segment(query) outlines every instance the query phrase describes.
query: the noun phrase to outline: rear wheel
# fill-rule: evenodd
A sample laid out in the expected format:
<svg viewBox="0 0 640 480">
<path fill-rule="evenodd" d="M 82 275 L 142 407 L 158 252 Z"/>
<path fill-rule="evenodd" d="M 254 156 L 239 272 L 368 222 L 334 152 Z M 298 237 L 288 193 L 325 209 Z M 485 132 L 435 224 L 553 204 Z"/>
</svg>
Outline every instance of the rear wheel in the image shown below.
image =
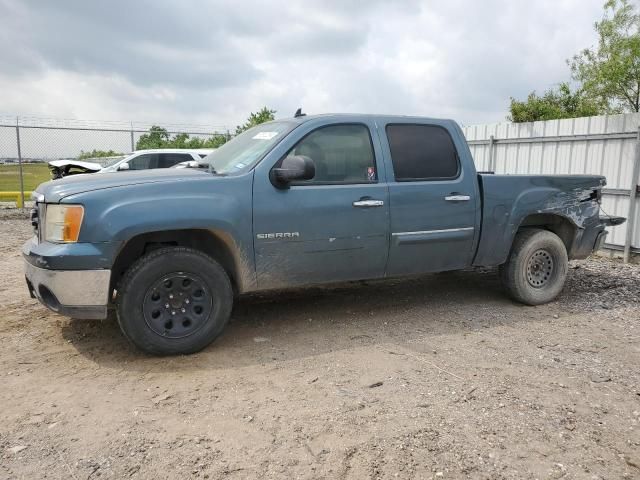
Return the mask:
<svg viewBox="0 0 640 480">
<path fill-rule="evenodd" d="M 200 350 L 209 344 L 221 333 L 229 319 L 233 300 L 232 288 L 226 272 L 216 261 L 199 251 L 181 247 L 170 247 L 156 250 L 140 258 L 125 274 L 119 286 L 117 298 L 117 314 L 119 324 L 124 334 L 134 345 L 148 353 L 164 355 L 193 353 Z"/>
<path fill-rule="evenodd" d="M 530 305 L 537 305 L 549 302 L 556 298 L 564 286 L 568 268 L 568 260 L 566 248 L 561 239 L 553 233 L 546 230 L 532 228 L 524 229 L 517 233 L 507 262 L 500 267 L 500 271 L 502 282 L 511 297 L 520 302 Z"/>
</svg>

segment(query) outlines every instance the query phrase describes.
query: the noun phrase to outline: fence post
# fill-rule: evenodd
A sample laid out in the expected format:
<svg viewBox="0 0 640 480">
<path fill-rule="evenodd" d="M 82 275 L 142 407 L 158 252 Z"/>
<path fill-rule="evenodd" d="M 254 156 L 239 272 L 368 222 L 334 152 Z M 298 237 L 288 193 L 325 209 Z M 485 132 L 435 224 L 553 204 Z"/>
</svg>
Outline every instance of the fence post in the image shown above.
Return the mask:
<svg viewBox="0 0 640 480">
<path fill-rule="evenodd" d="M 133 121 L 129 124 L 131 125 L 130 136 L 131 148 L 131 152 L 133 152 L 135 151 L 134 138 Z"/>
<path fill-rule="evenodd" d="M 638 178 L 640 175 L 640 125 L 638 129 L 634 160 L 631 179 L 632 178 L 630 189 L 629 204 L 627 219 L 627 223 L 623 259 L 624 263 L 628 263 L 630 255 L 631 246 L 633 239 L 633 234 L 635 229 L 636 215 L 636 200 L 638 185 Z"/>
<path fill-rule="evenodd" d="M 19 117 L 16 117 L 16 131 L 17 149 L 18 161 L 19 165 L 20 187 L 20 194 L 21 204 L 20 206 L 23 210 L 25 205 L 24 190 L 24 185 L 23 170 L 21 150 L 20 134 L 19 125 Z"/>
<path fill-rule="evenodd" d="M 488 164 L 488 170 L 494 172 L 495 172 L 496 168 L 494 154 L 495 149 L 494 147 L 495 143 L 495 139 L 494 135 L 491 135 L 489 139 L 488 150 L 488 155 L 489 159 Z"/>
</svg>

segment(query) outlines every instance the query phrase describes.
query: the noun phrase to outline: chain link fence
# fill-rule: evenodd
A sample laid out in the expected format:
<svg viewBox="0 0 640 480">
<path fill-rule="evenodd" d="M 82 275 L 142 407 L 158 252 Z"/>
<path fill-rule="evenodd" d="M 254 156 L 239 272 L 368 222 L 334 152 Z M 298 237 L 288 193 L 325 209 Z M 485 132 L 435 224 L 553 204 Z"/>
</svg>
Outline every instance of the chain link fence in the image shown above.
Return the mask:
<svg viewBox="0 0 640 480">
<path fill-rule="evenodd" d="M 12 117 L 0 115 L 0 202 L 7 202 L 20 206 L 24 206 L 24 199 L 29 200 L 31 192 L 41 183 L 51 178 L 48 166 L 49 161 L 78 159 L 103 164 L 117 156 L 124 156 L 134 151 L 142 135 L 148 134 L 152 126 L 162 127 L 170 137 L 182 134 L 205 140 L 218 136 L 230 137 L 230 129 L 225 125 L 200 125 L 157 123 L 151 124 L 136 122 L 95 121 L 26 116 Z M 92 157 L 91 153 L 96 153 L 100 155 Z"/>
</svg>

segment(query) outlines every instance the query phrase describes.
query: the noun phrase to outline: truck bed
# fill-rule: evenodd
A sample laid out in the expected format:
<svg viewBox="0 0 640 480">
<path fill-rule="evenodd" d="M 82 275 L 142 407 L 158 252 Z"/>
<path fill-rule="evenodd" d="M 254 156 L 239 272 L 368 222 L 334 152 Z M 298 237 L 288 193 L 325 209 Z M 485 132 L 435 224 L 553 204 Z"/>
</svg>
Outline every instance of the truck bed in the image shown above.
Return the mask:
<svg viewBox="0 0 640 480">
<path fill-rule="evenodd" d="M 535 223 L 546 217 L 554 216 L 555 220 L 561 224 L 558 228 L 567 231 L 563 240 L 571 246 L 568 253 L 570 258 L 583 258 L 591 252 L 595 238 L 591 238 L 595 229 L 589 227 L 598 225 L 600 221 L 598 214 L 600 205 L 598 201 L 606 181 L 603 176 L 580 175 L 512 175 L 478 174 L 478 180 L 482 198 L 481 215 L 481 231 L 473 264 L 477 266 L 494 266 L 504 263 L 509 253 L 515 233 L 520 226 Z M 569 230 L 573 238 L 569 238 Z"/>
</svg>

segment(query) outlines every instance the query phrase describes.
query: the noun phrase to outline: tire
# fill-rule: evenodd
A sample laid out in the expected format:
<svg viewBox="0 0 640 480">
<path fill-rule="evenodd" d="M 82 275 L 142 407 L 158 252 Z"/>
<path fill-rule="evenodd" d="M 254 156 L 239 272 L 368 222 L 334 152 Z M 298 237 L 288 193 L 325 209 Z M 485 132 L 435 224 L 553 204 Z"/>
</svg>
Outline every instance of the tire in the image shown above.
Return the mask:
<svg viewBox="0 0 640 480">
<path fill-rule="evenodd" d="M 538 305 L 550 302 L 556 298 L 563 289 L 568 269 L 568 258 L 565 245 L 559 237 L 550 231 L 534 228 L 528 228 L 520 231 L 516 234 L 509 257 L 506 263 L 500 266 L 500 274 L 502 282 L 508 293 L 514 300 L 529 305 Z"/>
<path fill-rule="evenodd" d="M 123 276 L 117 292 L 116 307 L 118 322 L 126 338 L 137 347 L 147 353 L 158 355 L 190 354 L 199 351 L 208 345 L 219 336 L 228 322 L 233 304 L 233 292 L 229 277 L 219 263 L 204 253 L 193 249 L 181 247 L 169 247 L 155 250 L 143 256 L 132 265 Z"/>
</svg>

